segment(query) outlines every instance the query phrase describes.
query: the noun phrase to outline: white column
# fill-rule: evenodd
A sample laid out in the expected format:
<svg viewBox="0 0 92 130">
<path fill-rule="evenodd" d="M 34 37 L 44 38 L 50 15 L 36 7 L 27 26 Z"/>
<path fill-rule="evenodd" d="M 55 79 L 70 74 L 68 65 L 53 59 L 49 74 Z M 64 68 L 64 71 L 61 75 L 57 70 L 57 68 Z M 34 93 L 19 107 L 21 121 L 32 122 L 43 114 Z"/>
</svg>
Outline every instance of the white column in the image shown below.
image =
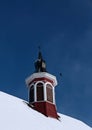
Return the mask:
<svg viewBox="0 0 92 130">
<path fill-rule="evenodd" d="M 37 95 L 36 90 L 37 92 L 36 88 L 37 88 L 35 83 L 34 88 L 34 102 L 38 101 L 37 100 Z"/>
<path fill-rule="evenodd" d="M 54 89 L 55 89 L 53 85 L 53 103 L 55 104 L 55 90 Z"/>
<path fill-rule="evenodd" d="M 47 97 L 46 88 L 46 82 L 44 85 L 44 100 L 47 101 Z"/>
</svg>

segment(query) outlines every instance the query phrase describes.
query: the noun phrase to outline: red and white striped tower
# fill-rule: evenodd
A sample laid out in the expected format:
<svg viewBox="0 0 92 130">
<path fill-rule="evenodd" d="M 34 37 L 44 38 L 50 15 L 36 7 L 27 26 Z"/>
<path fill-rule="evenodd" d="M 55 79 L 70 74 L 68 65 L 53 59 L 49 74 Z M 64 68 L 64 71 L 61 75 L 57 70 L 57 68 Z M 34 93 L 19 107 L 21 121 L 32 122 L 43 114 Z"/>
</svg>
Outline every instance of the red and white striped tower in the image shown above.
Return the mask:
<svg viewBox="0 0 92 130">
<path fill-rule="evenodd" d="M 29 99 L 29 105 L 32 106 L 33 106 L 33 108 L 46 116 L 56 118 L 58 119 L 57 110 L 56 112 L 55 96 L 55 87 L 57 84 L 57 82 L 56 77 L 51 74 L 47 73 L 46 68 L 46 64 L 42 57 L 42 55 L 40 51 L 39 50 L 38 58 L 36 62 L 35 63 L 35 73 L 34 73 L 26 79 L 26 83 L 28 87 Z"/>
</svg>

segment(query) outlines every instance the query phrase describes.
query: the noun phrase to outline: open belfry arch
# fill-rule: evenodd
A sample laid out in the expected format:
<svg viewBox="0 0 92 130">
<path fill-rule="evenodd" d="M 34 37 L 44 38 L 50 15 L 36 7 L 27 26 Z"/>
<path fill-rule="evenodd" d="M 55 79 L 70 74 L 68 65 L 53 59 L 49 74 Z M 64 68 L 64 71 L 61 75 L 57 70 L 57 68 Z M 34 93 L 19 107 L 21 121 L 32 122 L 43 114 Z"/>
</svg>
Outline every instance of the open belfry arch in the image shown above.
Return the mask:
<svg viewBox="0 0 92 130">
<path fill-rule="evenodd" d="M 35 72 L 26 79 L 26 83 L 28 87 L 29 101 L 29 106 L 33 106 L 33 108 L 46 116 L 56 118 L 58 119 L 57 111 L 56 111 L 55 94 L 55 89 L 54 91 L 56 84 L 57 86 L 57 81 L 55 76 L 47 72 L 46 68 L 46 64 L 45 60 L 43 60 L 41 52 L 39 50 L 38 57 L 38 58 L 35 63 Z"/>
</svg>

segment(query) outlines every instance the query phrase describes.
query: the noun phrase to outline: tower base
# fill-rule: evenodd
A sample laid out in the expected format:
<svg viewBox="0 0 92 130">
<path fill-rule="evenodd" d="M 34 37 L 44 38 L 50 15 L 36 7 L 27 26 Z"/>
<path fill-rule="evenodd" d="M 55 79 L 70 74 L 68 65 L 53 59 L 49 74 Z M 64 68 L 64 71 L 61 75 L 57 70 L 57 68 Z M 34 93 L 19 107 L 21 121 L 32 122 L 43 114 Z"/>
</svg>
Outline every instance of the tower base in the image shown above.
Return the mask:
<svg viewBox="0 0 92 130">
<path fill-rule="evenodd" d="M 32 104 L 33 108 L 34 109 L 48 117 L 50 117 L 58 119 L 59 116 L 57 115 L 56 106 L 54 104 L 47 102 L 37 102 L 30 104 L 30 107 Z"/>
</svg>

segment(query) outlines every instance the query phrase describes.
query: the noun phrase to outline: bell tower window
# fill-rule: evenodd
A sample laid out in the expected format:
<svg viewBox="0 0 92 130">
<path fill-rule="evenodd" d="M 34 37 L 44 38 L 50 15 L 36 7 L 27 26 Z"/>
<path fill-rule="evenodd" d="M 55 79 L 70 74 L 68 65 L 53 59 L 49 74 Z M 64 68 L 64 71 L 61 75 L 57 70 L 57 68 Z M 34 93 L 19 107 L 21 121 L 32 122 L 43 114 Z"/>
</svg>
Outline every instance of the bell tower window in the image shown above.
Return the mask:
<svg viewBox="0 0 92 130">
<path fill-rule="evenodd" d="M 34 86 L 33 84 L 30 88 L 29 95 L 29 102 L 34 102 Z"/>
<path fill-rule="evenodd" d="M 48 101 L 53 103 L 53 89 L 51 85 L 49 84 L 47 84 L 46 87 L 47 98 L 47 102 Z"/>
<path fill-rule="evenodd" d="M 37 101 L 41 101 L 44 100 L 44 94 L 43 83 L 40 83 L 40 81 L 37 85 Z"/>
</svg>

